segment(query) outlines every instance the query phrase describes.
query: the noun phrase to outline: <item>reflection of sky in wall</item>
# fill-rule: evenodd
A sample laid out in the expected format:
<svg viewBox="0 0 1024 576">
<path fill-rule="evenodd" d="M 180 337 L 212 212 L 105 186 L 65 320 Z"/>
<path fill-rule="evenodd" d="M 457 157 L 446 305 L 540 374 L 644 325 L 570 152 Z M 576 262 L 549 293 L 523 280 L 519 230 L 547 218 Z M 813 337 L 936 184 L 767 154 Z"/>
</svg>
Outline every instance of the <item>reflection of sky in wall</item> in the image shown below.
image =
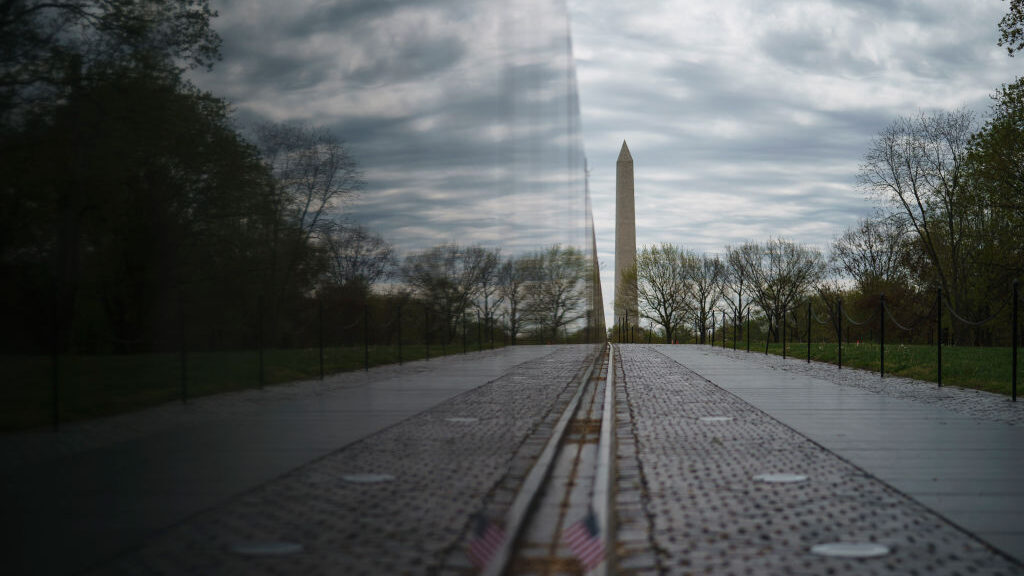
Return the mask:
<svg viewBox="0 0 1024 576">
<path fill-rule="evenodd" d="M 201 84 L 239 104 L 239 117 L 300 121 L 327 125 L 346 141 L 365 172 L 368 186 L 358 201 L 345 208 L 346 216 L 380 233 L 405 252 L 444 242 L 500 247 L 508 255 L 559 243 L 583 248 L 586 239 L 582 149 L 566 8 L 560 0 L 436 0 L 405 2 L 371 0 L 325 3 L 308 0 L 297 2 L 220 2 L 217 26 L 224 39 L 224 58 L 216 74 L 201 79 Z"/>
<path fill-rule="evenodd" d="M 994 0 L 516 0 L 212 0 L 221 16 L 214 22 L 224 39 L 224 59 L 211 74 L 197 74 L 197 83 L 234 103 L 241 118 L 302 120 L 335 128 L 365 168 L 369 187 L 347 213 L 409 251 L 442 241 L 481 242 L 513 252 L 557 241 L 579 245 L 585 236 L 576 230 L 579 181 L 566 188 L 582 128 L 591 172 L 590 187 L 607 311 L 613 301 L 614 160 L 625 138 L 635 159 L 638 246 L 666 240 L 704 252 L 721 252 L 726 245 L 778 235 L 821 247 L 871 209 L 853 179 L 870 138 L 897 116 L 964 105 L 984 115 L 992 92 L 1024 71 L 1021 57 L 1011 59 L 996 45 L 997 23 L 1009 4 Z M 565 3 L 572 18 L 572 43 L 578 75 L 582 123 L 573 125 L 566 73 Z M 574 155 L 564 147 L 570 133 Z"/>
</svg>

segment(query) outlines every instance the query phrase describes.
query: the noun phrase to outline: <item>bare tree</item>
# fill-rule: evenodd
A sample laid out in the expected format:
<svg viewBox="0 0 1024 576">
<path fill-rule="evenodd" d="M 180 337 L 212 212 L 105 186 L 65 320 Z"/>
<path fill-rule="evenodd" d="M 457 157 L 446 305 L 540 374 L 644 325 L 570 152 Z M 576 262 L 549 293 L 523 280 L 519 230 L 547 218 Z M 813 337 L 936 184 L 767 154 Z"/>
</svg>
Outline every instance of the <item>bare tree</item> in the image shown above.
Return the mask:
<svg viewBox="0 0 1024 576">
<path fill-rule="evenodd" d="M 778 238 L 769 240 L 763 244 L 748 242 L 736 248 L 728 247 L 728 260 L 735 263 L 735 269 L 742 270 L 753 299 L 765 313 L 769 324 L 769 333 L 774 335 L 777 342 L 779 337 L 779 322 L 783 313 L 809 294 L 812 288 L 818 284 L 826 270 L 825 262 L 819 251 Z"/>
<path fill-rule="evenodd" d="M 689 252 L 685 258 L 685 263 L 688 270 L 689 282 L 689 289 L 688 298 L 691 304 L 691 316 L 699 333 L 700 344 L 705 342 L 710 322 L 713 322 L 713 314 L 724 293 L 727 270 L 722 261 L 717 256 L 699 255 Z"/>
<path fill-rule="evenodd" d="M 859 221 L 856 227 L 850 228 L 832 242 L 830 260 L 839 272 L 853 280 L 861 291 L 869 291 L 888 284 L 905 282 L 910 274 L 907 265 L 909 245 L 905 220 L 893 217 L 865 218 Z"/>
<path fill-rule="evenodd" d="M 630 273 L 636 275 L 641 316 L 662 326 L 667 343 L 673 342 L 677 332 L 691 308 L 690 302 L 687 297 L 690 279 L 689 257 L 683 249 L 668 243 L 663 243 L 658 246 L 645 246 L 638 255 L 634 269 Z"/>
<path fill-rule="evenodd" d="M 559 331 L 586 316 L 587 295 L 585 290 L 587 276 L 590 271 L 583 253 L 575 248 L 555 245 L 534 255 L 533 277 L 527 288 L 525 307 L 526 316 L 541 335 L 554 341 L 558 339 Z"/>
<path fill-rule="evenodd" d="M 503 299 L 498 276 L 501 262 L 499 249 L 488 249 L 481 246 L 472 246 L 465 249 L 466 267 L 476 272 L 475 286 L 472 291 L 472 303 L 482 314 L 486 326 L 493 327 L 493 320 L 495 309 L 500 306 Z"/>
<path fill-rule="evenodd" d="M 868 150 L 858 176 L 862 186 L 896 207 L 897 211 L 917 237 L 932 264 L 936 278 L 954 309 L 967 308 L 972 281 L 970 267 L 974 244 L 978 240 L 974 224 L 979 221 L 979 204 L 973 200 L 967 181 L 967 164 L 970 139 L 975 127 L 974 115 L 967 108 L 950 112 L 941 112 L 909 118 L 901 117 L 880 132 Z"/>
<path fill-rule="evenodd" d="M 302 243 L 318 238 L 330 225 L 328 213 L 339 208 L 344 201 L 352 198 L 365 184 L 356 162 L 342 141 L 324 127 L 311 127 L 299 124 L 277 124 L 265 123 L 255 127 L 255 140 L 268 166 L 277 180 L 279 188 L 278 208 L 297 229 Z"/>
<path fill-rule="evenodd" d="M 492 254 L 496 262 L 496 254 L 476 246 L 465 248 L 455 244 L 443 244 L 420 253 L 411 254 L 406 257 L 402 269 L 402 277 L 436 313 L 443 318 L 446 326 L 446 339 L 451 340 L 457 333 L 457 328 L 462 316 L 474 302 L 480 293 L 481 279 L 491 265 Z"/>
<path fill-rule="evenodd" d="M 360 226 L 343 226 L 336 223 L 325 232 L 323 241 L 328 257 L 327 280 L 337 286 L 355 288 L 365 296 L 373 285 L 394 275 L 397 264 L 393 246 L 379 235 L 370 232 Z"/>
<path fill-rule="evenodd" d="M 526 295 L 526 287 L 535 274 L 534 270 L 536 262 L 531 256 L 521 256 L 519 257 L 510 257 L 503 262 L 498 271 L 498 285 L 499 293 L 506 306 L 509 332 L 513 345 L 523 328 L 524 312 L 523 306 Z"/>
</svg>

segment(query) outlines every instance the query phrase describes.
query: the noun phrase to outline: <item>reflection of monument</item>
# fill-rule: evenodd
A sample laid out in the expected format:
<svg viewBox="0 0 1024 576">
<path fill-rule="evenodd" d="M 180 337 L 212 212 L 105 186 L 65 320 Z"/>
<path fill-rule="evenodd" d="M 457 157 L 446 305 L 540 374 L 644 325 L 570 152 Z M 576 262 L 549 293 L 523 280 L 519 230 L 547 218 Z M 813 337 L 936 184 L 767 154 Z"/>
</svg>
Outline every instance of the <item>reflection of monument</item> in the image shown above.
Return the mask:
<svg viewBox="0 0 1024 576">
<path fill-rule="evenodd" d="M 628 317 L 628 325 L 638 325 L 637 281 L 635 275 L 624 281 L 623 273 L 634 268 L 636 257 L 636 232 L 635 219 L 633 159 L 624 140 L 616 165 L 615 274 L 615 324 L 621 323 Z"/>
</svg>

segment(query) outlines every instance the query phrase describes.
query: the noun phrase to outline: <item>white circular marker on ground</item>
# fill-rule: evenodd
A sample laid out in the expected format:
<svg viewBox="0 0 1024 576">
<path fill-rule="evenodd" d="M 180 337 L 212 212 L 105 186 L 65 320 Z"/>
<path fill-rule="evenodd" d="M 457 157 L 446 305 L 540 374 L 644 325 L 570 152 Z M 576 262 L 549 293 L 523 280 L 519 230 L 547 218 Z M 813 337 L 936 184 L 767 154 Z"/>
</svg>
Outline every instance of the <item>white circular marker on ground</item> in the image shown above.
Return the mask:
<svg viewBox="0 0 1024 576">
<path fill-rule="evenodd" d="M 886 546 L 880 544 L 867 542 L 836 542 L 816 545 L 811 548 L 811 553 L 824 556 L 848 558 L 867 558 L 884 556 L 890 553 L 890 549 Z"/>
<path fill-rule="evenodd" d="M 471 417 L 450 417 L 445 419 L 446 421 L 456 423 L 470 423 L 477 422 L 479 418 Z"/>
<path fill-rule="evenodd" d="M 708 416 L 704 417 L 700 417 L 700 422 L 726 422 L 734 420 L 732 417 L 724 416 Z"/>
<path fill-rule="evenodd" d="M 251 542 L 235 544 L 231 547 L 231 551 L 241 555 L 250 556 L 277 556 L 295 554 L 303 551 L 303 545 L 289 542 L 271 542 Z"/>
<path fill-rule="evenodd" d="M 357 473 L 355 474 L 346 474 L 342 476 L 342 479 L 347 482 L 354 483 L 380 483 L 393 481 L 395 477 L 389 474 L 361 473 Z"/>
<path fill-rule="evenodd" d="M 754 476 L 754 480 L 767 483 L 793 483 L 804 482 L 809 478 L 805 475 L 786 473 L 772 473 L 768 474 L 761 474 Z"/>
</svg>

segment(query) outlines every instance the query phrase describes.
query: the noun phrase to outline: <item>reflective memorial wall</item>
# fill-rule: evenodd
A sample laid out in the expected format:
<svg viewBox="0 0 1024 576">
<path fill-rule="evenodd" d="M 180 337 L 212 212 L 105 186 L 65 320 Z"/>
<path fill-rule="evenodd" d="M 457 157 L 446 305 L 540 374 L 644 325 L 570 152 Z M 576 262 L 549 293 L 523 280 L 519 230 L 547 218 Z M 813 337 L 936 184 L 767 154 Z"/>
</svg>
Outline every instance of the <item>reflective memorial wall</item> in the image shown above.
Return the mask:
<svg viewBox="0 0 1024 576">
<path fill-rule="evenodd" d="M 88 20 L 59 20 L 56 12 L 25 23 L 26 38 L 44 37 L 85 54 L 73 75 L 38 82 L 3 101 L 4 190 L 2 263 L 3 367 L 13 377 L 0 392 L 0 429 L 16 429 L 100 416 L 204 395 L 513 344 L 603 341 L 605 331 L 568 14 L 562 0 L 469 0 L 313 2 L 220 1 L 211 24 L 224 42 L 210 72 L 199 65 L 171 82 L 162 70 L 121 61 L 131 55 L 75 38 L 105 38 Z M 454 304 L 418 289 L 400 272 L 369 282 L 360 277 L 332 278 L 332 267 L 341 267 L 323 222 L 378 235 L 393 247 L 398 270 L 408 257 L 445 244 L 499 251 L 501 258 L 522 258 L 558 247 L 583 254 L 582 303 L 571 321 L 547 332 L 534 325 L 513 327 L 506 301 L 495 309 L 496 291 L 481 306 L 481 292 Z M 321 219 L 303 200 L 302 186 L 323 183 L 324 136 L 343 144 L 363 182 L 358 191 L 326 202 Z M 60 34 L 41 34 L 60 21 Z M 340 235 L 344 257 L 354 254 Z"/>
</svg>

